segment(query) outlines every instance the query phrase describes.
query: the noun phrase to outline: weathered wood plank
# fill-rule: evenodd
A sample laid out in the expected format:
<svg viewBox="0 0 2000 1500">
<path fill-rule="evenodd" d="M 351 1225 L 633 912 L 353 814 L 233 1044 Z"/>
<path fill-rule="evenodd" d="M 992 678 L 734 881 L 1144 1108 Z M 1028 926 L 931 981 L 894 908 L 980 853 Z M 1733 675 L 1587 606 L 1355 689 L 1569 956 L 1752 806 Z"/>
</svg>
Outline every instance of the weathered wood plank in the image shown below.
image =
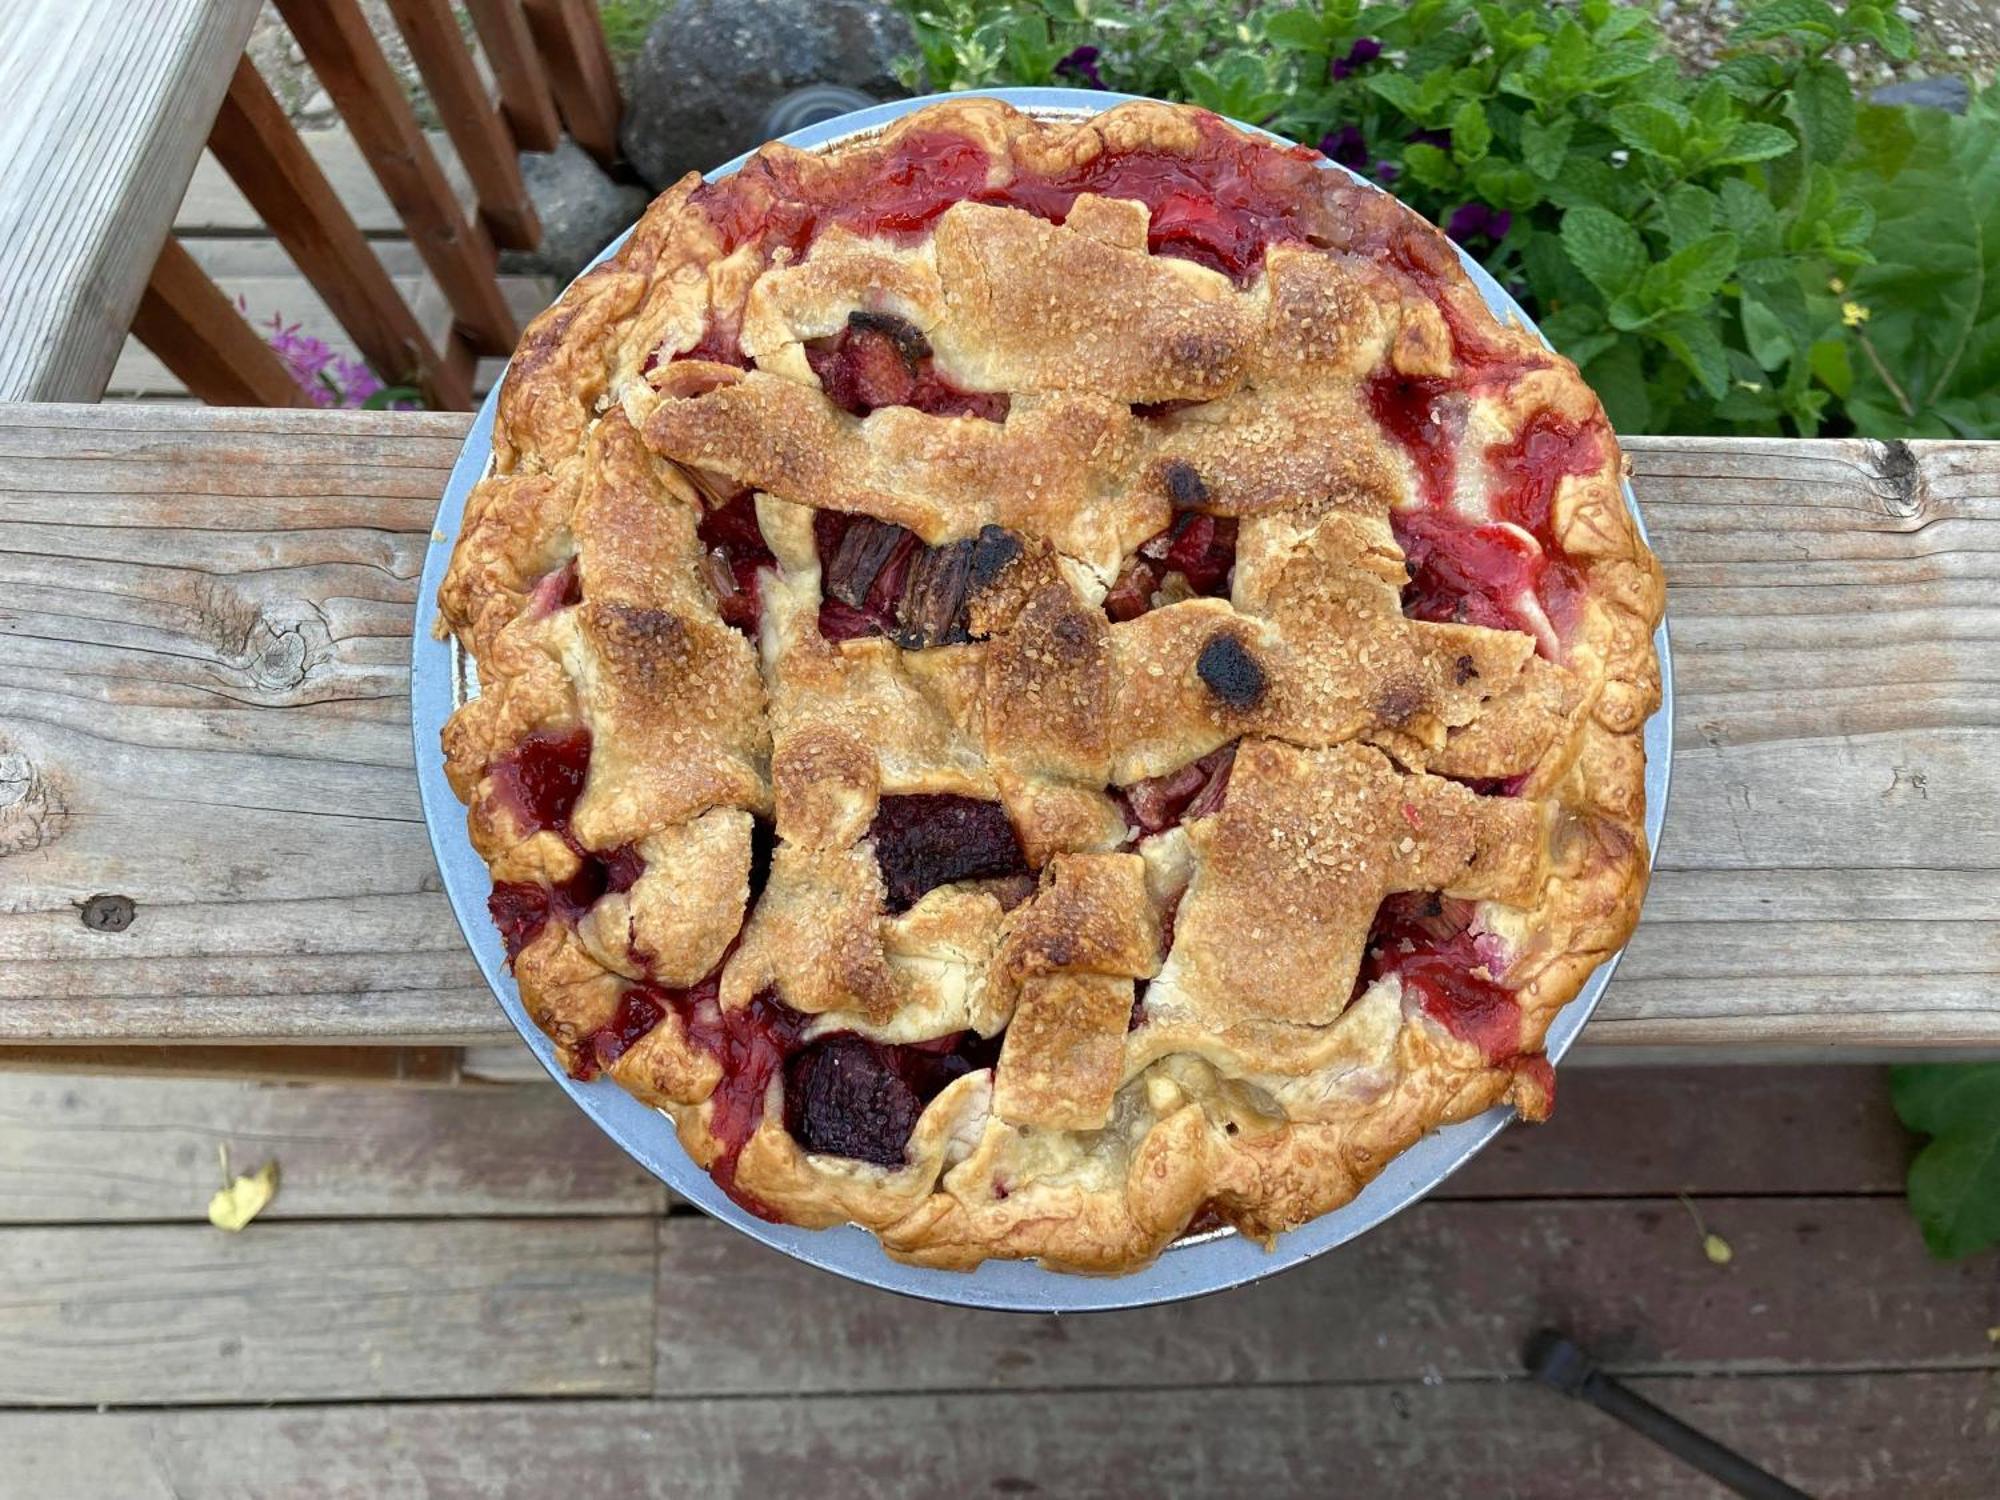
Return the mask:
<svg viewBox="0 0 2000 1500">
<path fill-rule="evenodd" d="M 208 1037 L 466 1040 L 496 1035 L 496 1018 L 438 894 L 409 771 L 403 659 L 415 574 L 463 419 L 312 414 L 174 417 L 108 410 L 0 413 L 1 730 L 18 794 L 0 812 L 0 850 L 16 908 L 0 920 L 0 1035 L 23 1039 Z M 1635 442 L 1639 489 L 1671 578 L 1682 704 L 1675 781 L 1649 914 L 1588 1035 L 1599 1048 L 1666 1046 L 1882 1049 L 1999 1046 L 2000 825 L 1966 810 L 2000 805 L 2000 693 L 1989 670 L 2000 625 L 2000 446 Z M 1872 694 L 1798 684 L 1836 681 L 1873 632 L 1895 645 L 1894 678 Z M 118 935 L 84 930 L 73 904 L 106 889 L 138 899 L 142 917 Z"/>
<path fill-rule="evenodd" d="M 612 166 L 623 155 L 618 138 L 623 104 L 595 0 L 522 0 L 528 25 L 544 62 L 551 89 L 569 134 L 604 166 Z"/>
<path fill-rule="evenodd" d="M 435 344 L 422 327 L 247 55 L 240 59 L 210 136 L 210 148 L 271 229 L 289 257 L 304 274 L 368 362 L 387 383 L 418 385 L 432 405 L 464 410 L 471 406 L 470 386 L 448 379 Z"/>
<path fill-rule="evenodd" d="M 452 1396 L 635 1394 L 649 1386 L 648 1318 L 654 1222 L 646 1219 L 544 1220 L 477 1219 L 258 1224 L 236 1236 L 204 1226 L 0 1229 L 0 1405 L 184 1404 Z"/>
<path fill-rule="evenodd" d="M 413 111 L 355 0 L 275 0 L 278 10 L 338 109 L 433 273 L 450 298 L 460 326 L 484 352 L 508 353 L 514 346 L 519 331 L 496 282 L 497 258 L 483 227 L 465 217 L 436 158 L 430 152 Z"/>
<path fill-rule="evenodd" d="M 1449 1198 L 1639 1196 L 1684 1193 L 1707 1195 L 1902 1194 L 1913 1142 L 1894 1114 L 1883 1069 L 1871 1067 L 1649 1067 L 1631 1061 L 1615 1068 L 1565 1067 L 1560 1071 L 1556 1114 L 1545 1125 L 1516 1125 L 1504 1133 L 1432 1195 Z"/>
<path fill-rule="evenodd" d="M 139 25 L 127 0 L 21 0 L 7 10 L 7 40 L 0 62 L 0 245 L 0 400 L 89 401 L 99 397 L 159 254 L 210 122 L 257 15 L 257 0 L 155 0 Z"/>
<path fill-rule="evenodd" d="M 540 243 L 540 226 L 522 180 L 515 142 L 487 93 L 448 0 L 390 0 L 390 9 L 418 67 L 442 121 L 476 187 L 482 219 L 497 246 L 528 251 Z"/>
<path fill-rule="evenodd" d="M 0 1056 L 0 1224 L 201 1220 L 222 1145 L 239 1164 L 279 1157 L 287 1187 L 270 1216 L 316 1218 L 409 1215 L 654 1213 L 665 1207 L 665 1193 L 536 1072 L 537 1083 L 416 1086 L 435 1076 L 422 1055 L 385 1047 L 222 1049 L 184 1045 L 166 1048 L 96 1048 L 22 1047 Z M 1863 1068 L 1564 1070 L 1555 1121 L 1511 1131 L 1433 1193 L 1433 1201 L 1771 1195 L 1900 1195 L 1912 1142 L 1893 1117 L 1881 1070 Z M 312 1086 L 287 1087 L 218 1070 L 232 1056 L 248 1051 L 278 1078 L 304 1067 Z M 358 1067 L 376 1058 L 401 1070 L 363 1074 Z M 156 1076 L 180 1059 L 194 1076 Z M 336 1064 L 350 1068 L 349 1082 L 329 1082 Z"/>
<path fill-rule="evenodd" d="M 1676 1460 L 1605 1418 L 1522 1381 L 1228 1390 L 872 1396 L 808 1401 L 558 1402 L 148 1412 L 0 1414 L 0 1441 L 26 1491 L 43 1500 L 96 1500 L 103 1495 L 367 1495 L 385 1500 L 548 1492 L 579 1500 L 707 1494 L 901 1497 L 1043 1494 L 1075 1499 L 1242 1494 L 1282 1498 L 1358 1494 L 1395 1500 L 1476 1494 L 1502 1500 L 1656 1500 L 1715 1492 Z M 1985 1500 L 2000 1482 L 1993 1387 L 1983 1373 L 1644 1380 L 1641 1392 L 1826 1500 L 1897 1493 L 1937 1500 Z"/>
<path fill-rule="evenodd" d="M 662 1228 L 656 1393 L 667 1396 L 837 1394 L 916 1389 L 1130 1387 L 1502 1377 L 1517 1371 L 1525 1342 L 1540 1326 L 1561 1326 L 1613 1370 L 1642 1374 L 2000 1367 L 2000 1353 L 1986 1331 L 2000 1321 L 2000 1265 L 1992 1255 L 1948 1265 L 1930 1259 L 1904 1204 L 1893 1198 L 1705 1199 L 1702 1217 L 1735 1251 L 1726 1267 L 1708 1261 L 1694 1218 L 1673 1200 L 1425 1202 L 1321 1259 L 1253 1286 L 1193 1302 L 1074 1320 L 895 1302 L 767 1249 L 699 1216 L 673 1217 Z"/>
<path fill-rule="evenodd" d="M 181 245 L 171 237 L 165 241 L 133 318 L 131 332 L 195 397 L 215 406 L 301 407 L 311 404 L 278 356 Z"/>
<path fill-rule="evenodd" d="M 403 224 L 351 134 L 343 128 L 299 131 L 300 140 L 363 233 L 373 238 L 404 236 Z M 175 216 L 174 228 L 184 238 L 215 234 L 250 235 L 266 229 L 264 221 L 213 156 L 205 152 L 197 162 Z M 424 132 L 425 142 L 441 166 L 456 202 L 468 209 L 476 204 L 471 184 L 447 136 L 441 131 Z"/>
<path fill-rule="evenodd" d="M 85 1074 L 97 1087 L 120 1088 L 125 1077 L 246 1080 L 262 1083 L 349 1083 L 455 1085 L 463 1080 L 462 1049 L 447 1047 L 324 1046 L 294 1045 L 235 1046 L 190 1044 L 156 1045 L 44 1044 L 0 1046 L 0 1079 L 10 1073 L 33 1072 L 68 1076 L 73 1085 Z M 4 1194 L 0 1194 L 0 1221 L 6 1217 Z"/>
<path fill-rule="evenodd" d="M 518 0 L 467 0 L 466 7 L 478 32 L 482 48 L 499 86 L 502 111 L 520 149 L 541 152 L 553 151 L 560 140 L 560 124 L 547 77 Z"/>
<path fill-rule="evenodd" d="M 0 1072 L 0 1223 L 205 1222 L 208 1199 L 219 1185 L 219 1151 L 225 1147 L 239 1172 L 276 1158 L 284 1186 L 264 1216 L 272 1220 L 409 1216 L 657 1214 L 665 1209 L 665 1189 L 607 1140 L 559 1091 L 522 1085 L 429 1087 L 373 1083 L 289 1085 L 233 1080 L 77 1076 Z"/>
</svg>

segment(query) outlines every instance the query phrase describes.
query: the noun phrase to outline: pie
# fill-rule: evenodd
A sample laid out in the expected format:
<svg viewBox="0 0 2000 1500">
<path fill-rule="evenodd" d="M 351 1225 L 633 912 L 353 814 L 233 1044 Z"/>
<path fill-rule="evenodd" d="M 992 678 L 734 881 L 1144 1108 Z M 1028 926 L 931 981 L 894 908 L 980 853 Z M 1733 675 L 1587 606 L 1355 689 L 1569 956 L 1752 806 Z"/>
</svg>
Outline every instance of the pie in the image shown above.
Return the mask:
<svg viewBox="0 0 2000 1500">
<path fill-rule="evenodd" d="M 1196 109 L 1137 102 L 1095 116 L 1037 120 L 992 100 L 961 98 L 815 154 L 770 144 L 726 180 L 685 179 L 652 204 L 626 245 L 530 325 L 503 384 L 490 474 L 472 494 L 439 602 L 480 684 L 443 739 L 522 999 L 577 1078 L 604 1075 L 670 1116 L 687 1151 L 750 1213 L 803 1226 L 864 1225 L 900 1260 L 959 1269 L 999 1256 L 1100 1273 L 1138 1268 L 1189 1230 L 1225 1225 L 1263 1241 L 1341 1205 L 1424 1132 L 1503 1102 L 1534 1120 L 1552 1106 L 1545 1028 L 1633 927 L 1647 875 L 1641 727 L 1657 705 L 1662 579 L 1623 502 L 1618 445 L 1573 365 L 1491 315 L 1442 235 L 1384 194 Z"/>
</svg>

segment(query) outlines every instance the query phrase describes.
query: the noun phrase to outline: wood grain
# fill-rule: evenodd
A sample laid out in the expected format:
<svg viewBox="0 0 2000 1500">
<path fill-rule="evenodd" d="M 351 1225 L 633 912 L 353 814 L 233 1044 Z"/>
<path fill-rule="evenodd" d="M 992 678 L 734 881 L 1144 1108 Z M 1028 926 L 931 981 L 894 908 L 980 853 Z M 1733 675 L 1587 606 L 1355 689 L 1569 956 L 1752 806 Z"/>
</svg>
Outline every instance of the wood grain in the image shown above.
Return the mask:
<svg viewBox="0 0 2000 1500">
<path fill-rule="evenodd" d="M 236 406 L 303 407 L 311 403 L 275 352 L 176 239 L 166 239 L 132 320 L 131 331 L 195 397 L 212 405 Z"/>
<path fill-rule="evenodd" d="M 14 410 L 0 412 L 0 861 L 13 909 L 0 917 L 0 1038 L 485 1040 L 498 1022 L 439 892 L 410 774 L 405 665 L 415 578 L 463 417 Z M 1699 440 L 1633 442 L 1638 489 L 1670 576 L 1681 704 L 1673 794 L 1648 914 L 1587 1035 L 1598 1048 L 1701 1047 L 1738 1059 L 1756 1049 L 2000 1048 L 2000 823 L 1980 812 L 2000 804 L 2000 694 L 1990 670 L 2000 629 L 2000 446 Z M 86 930 L 74 904 L 105 890 L 134 897 L 140 918 L 117 935 Z"/>
<path fill-rule="evenodd" d="M 650 1383 L 648 1329 L 654 1224 L 644 1219 L 550 1220 L 479 1219 L 342 1223 L 257 1223 L 235 1236 L 207 1226 L 0 1229 L 0 1405 L 177 1404 L 414 1397 L 644 1393 Z"/>
<path fill-rule="evenodd" d="M 618 135 L 624 107 L 595 0 L 522 0 L 527 22 L 543 60 L 554 97 L 570 136 L 607 168 L 616 164 L 622 156 Z"/>
<path fill-rule="evenodd" d="M 470 386 L 448 380 L 435 344 L 420 324 L 248 56 L 240 59 L 209 138 L 210 148 L 384 383 L 416 385 L 432 406 L 466 410 L 472 405 Z"/>
<path fill-rule="evenodd" d="M 665 1191 L 556 1090 L 522 1085 L 437 1087 L 358 1083 L 297 1086 L 236 1080 L 112 1077 L 0 1072 L 0 1224 L 159 1222 L 205 1223 L 208 1199 L 219 1185 L 219 1152 L 225 1148 L 239 1172 L 276 1158 L 284 1188 L 265 1213 L 268 1220 L 426 1216 L 525 1215 L 548 1216 L 651 1215 L 665 1210 Z"/>
<path fill-rule="evenodd" d="M 673 1217 L 662 1228 L 656 1392 L 663 1395 L 821 1395 L 916 1389 L 1151 1387 L 1506 1377 L 1520 1368 L 1521 1350 L 1537 1328 L 1560 1326 L 1614 1372 L 1652 1374 L 2000 1367 L 2000 1352 L 1986 1331 L 2000 1321 L 2000 1260 L 1991 1254 L 1948 1265 L 1929 1258 L 1905 1204 L 1894 1198 L 1702 1199 L 1698 1211 L 1735 1253 L 1726 1267 L 1709 1262 L 1694 1218 L 1675 1200 L 1422 1202 L 1349 1245 L 1262 1284 L 1178 1305 L 1072 1319 L 900 1303 L 797 1262 L 698 1216 Z"/>
<path fill-rule="evenodd" d="M 530 251 L 540 242 L 540 226 L 522 178 L 515 141 L 485 90 L 459 24 L 447 0 L 390 0 L 390 10 L 421 72 L 436 109 L 476 188 L 482 219 L 496 245 Z"/>
<path fill-rule="evenodd" d="M 1522 1381 L 1188 1391 L 866 1396 L 811 1401 L 535 1402 L 258 1410 L 0 1414 L 0 1448 L 36 1500 L 97 1500 L 101 1496 L 284 1496 L 305 1500 L 361 1494 L 388 1500 L 552 1493 L 574 1500 L 723 1495 L 914 1497 L 1041 1494 L 1079 1500 L 1224 1495 L 1321 1500 L 1330 1494 L 1416 1500 L 1468 1494 L 1505 1500 L 1666 1500 L 1717 1493 L 1671 1457 L 1605 1418 Z M 1662 1378 L 1638 1382 L 1639 1391 L 1826 1500 L 1893 1494 L 1936 1500 L 1986 1500 L 2000 1482 L 2000 1449 L 1990 1441 L 1996 1401 L 1987 1374 L 1960 1372 L 1734 1379 Z"/>
<path fill-rule="evenodd" d="M 479 36 L 481 46 L 498 84 L 502 112 L 520 149 L 539 152 L 552 152 L 560 142 L 561 127 L 547 77 L 518 0 L 466 0 L 466 6 Z"/>
<path fill-rule="evenodd" d="M 163 244 L 209 125 L 257 14 L 257 0 L 153 0 L 138 25 L 128 0 L 16 0 L 6 12 L 6 42 L 0 56 L 0 246 L 0 400 L 89 401 L 100 395 Z"/>
<path fill-rule="evenodd" d="M 450 299 L 459 324 L 482 351 L 505 355 L 516 345 L 518 327 L 496 282 L 496 253 L 482 226 L 466 218 L 356 0 L 276 0 L 279 12 L 364 153 L 408 231 Z"/>
<path fill-rule="evenodd" d="M 88 1058 L 46 1043 L 0 1053 L 0 1223 L 200 1222 L 215 1181 L 219 1147 L 240 1163 L 280 1158 L 287 1192 L 268 1212 L 277 1218 L 658 1213 L 666 1206 L 664 1190 L 603 1136 L 538 1070 L 536 1083 L 456 1085 L 429 1064 L 438 1054 L 383 1047 L 313 1048 L 97 1047 Z M 1913 1142 L 1893 1117 L 1882 1072 L 1870 1068 L 1662 1069 L 1565 1070 L 1556 1118 L 1546 1126 L 1513 1128 L 1432 1194 L 1433 1201 L 1774 1196 L 1900 1196 Z M 275 1075 L 319 1079 L 301 1088 L 216 1071 L 244 1052 Z M 159 1070 L 183 1059 L 194 1076 L 162 1076 Z M 396 1068 L 365 1075 L 359 1068 L 374 1058 Z"/>
</svg>

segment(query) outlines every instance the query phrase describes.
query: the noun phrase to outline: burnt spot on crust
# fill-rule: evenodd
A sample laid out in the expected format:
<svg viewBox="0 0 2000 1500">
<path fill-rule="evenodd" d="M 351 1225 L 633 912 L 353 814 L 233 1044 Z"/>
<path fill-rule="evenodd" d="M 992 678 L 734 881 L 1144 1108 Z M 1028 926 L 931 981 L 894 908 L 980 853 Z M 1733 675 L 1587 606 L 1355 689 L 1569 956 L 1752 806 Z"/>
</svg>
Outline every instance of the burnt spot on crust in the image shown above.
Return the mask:
<svg viewBox="0 0 2000 1500">
<path fill-rule="evenodd" d="M 1253 707 L 1261 700 L 1267 685 L 1264 670 L 1234 634 L 1223 630 L 1211 637 L 1201 650 L 1196 663 L 1197 674 L 1215 697 L 1232 708 L 1245 709 Z"/>
<path fill-rule="evenodd" d="M 1173 460 L 1165 464 L 1162 476 L 1169 500 L 1176 509 L 1188 509 L 1208 503 L 1212 497 L 1208 487 L 1194 467 L 1185 461 Z"/>
<path fill-rule="evenodd" d="M 975 540 L 972 552 L 970 577 L 973 587 L 982 589 L 992 584 L 1002 572 L 1022 555 L 1022 542 L 1011 532 L 996 525 L 984 525 Z"/>
<path fill-rule="evenodd" d="M 1459 656 L 1454 663 L 1454 685 L 1462 686 L 1480 676 L 1472 656 L 1468 654 Z"/>
<path fill-rule="evenodd" d="M 1015 829 L 1000 803 L 951 794 L 882 796 L 870 831 L 890 911 L 906 911 L 933 888 L 958 881 L 995 878 L 1027 873 L 1028 866 Z"/>
<path fill-rule="evenodd" d="M 1425 710 L 1428 701 L 1420 685 L 1407 679 L 1386 683 L 1376 701 L 1376 714 L 1381 723 L 1394 727 L 1401 727 Z"/>
<path fill-rule="evenodd" d="M 972 538 L 916 551 L 913 557 L 899 611 L 899 627 L 892 638 L 907 651 L 951 644 L 962 644 L 970 640 L 965 609 L 975 546 Z"/>
<path fill-rule="evenodd" d="M 919 361 L 931 357 L 933 350 L 926 336 L 913 323 L 891 314 L 854 309 L 849 315 L 847 321 L 850 330 L 881 334 L 890 340 L 906 363 L 914 370 Z"/>
</svg>

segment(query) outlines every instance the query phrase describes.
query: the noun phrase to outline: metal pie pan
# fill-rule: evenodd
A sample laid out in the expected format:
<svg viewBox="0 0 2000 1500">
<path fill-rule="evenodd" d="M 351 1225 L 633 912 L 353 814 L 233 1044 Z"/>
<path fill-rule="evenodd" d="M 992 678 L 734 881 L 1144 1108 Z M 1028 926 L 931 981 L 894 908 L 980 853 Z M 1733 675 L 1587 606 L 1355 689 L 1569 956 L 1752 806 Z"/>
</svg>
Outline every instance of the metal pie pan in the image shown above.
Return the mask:
<svg viewBox="0 0 2000 1500">
<path fill-rule="evenodd" d="M 1119 1276 L 1082 1276 L 1015 1261 L 990 1261 L 967 1273 L 907 1266 L 890 1258 L 871 1234 L 853 1225 L 819 1231 L 763 1222 L 732 1203 L 680 1146 L 671 1121 L 605 1078 L 580 1083 L 567 1075 L 549 1041 L 524 1010 L 486 906 L 491 877 L 467 838 L 465 812 L 445 779 L 439 740 L 444 722 L 472 688 L 470 669 L 453 642 L 436 638 L 436 594 L 460 527 L 468 493 L 489 468 L 497 389 L 484 401 L 451 474 L 434 526 L 419 586 L 412 661 L 413 727 L 422 805 L 444 886 L 472 952 L 509 1020 L 558 1085 L 610 1138 L 676 1193 L 746 1235 L 806 1263 L 872 1286 L 949 1304 L 1044 1313 L 1118 1309 L 1175 1301 L 1248 1283 L 1306 1261 L 1359 1235 L 1425 1195 L 1493 1138 L 1512 1117 L 1504 1106 L 1434 1131 L 1397 1157 L 1351 1203 L 1281 1236 L 1271 1250 L 1227 1231 L 1181 1241 L 1147 1267 Z M 1654 636 L 1662 674 L 1663 706 L 1646 725 L 1646 831 L 1657 850 L 1667 795 L 1671 755 L 1672 673 L 1665 624 Z M 814 125 L 781 138 L 797 148 L 820 148 L 869 133 L 909 112 L 953 95 L 936 95 L 887 103 Z M 1039 117 L 1095 113 L 1132 96 L 1073 89 L 1014 88 L 985 91 Z M 1600 967 L 1548 1028 L 1545 1045 L 1550 1060 L 1560 1060 L 1595 1007 L 1616 969 L 1616 955 Z M 1497 316 L 1534 328 L 1503 287 L 1461 250 L 1463 266 Z M 712 178 L 732 174 L 748 159 L 748 153 L 708 174 Z M 1636 519 L 1639 511 L 1628 484 L 1625 497 Z M 608 257 L 623 243 L 623 235 L 597 259 Z"/>
</svg>

